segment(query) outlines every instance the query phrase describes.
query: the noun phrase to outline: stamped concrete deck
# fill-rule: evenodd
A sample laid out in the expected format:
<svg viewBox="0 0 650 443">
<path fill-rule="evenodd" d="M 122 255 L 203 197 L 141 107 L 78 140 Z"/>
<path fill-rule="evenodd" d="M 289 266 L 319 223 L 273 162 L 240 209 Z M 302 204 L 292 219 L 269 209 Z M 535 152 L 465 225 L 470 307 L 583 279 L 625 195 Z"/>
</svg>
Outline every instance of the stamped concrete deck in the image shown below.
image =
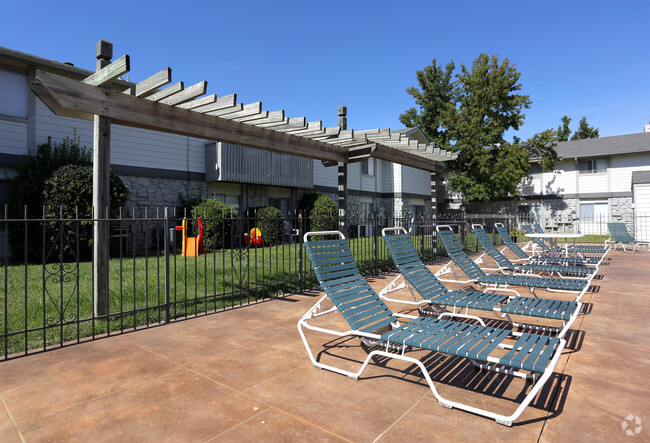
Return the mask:
<svg viewBox="0 0 650 443">
<path fill-rule="evenodd" d="M 394 360 L 371 365 L 358 381 L 312 367 L 296 329 L 296 321 L 323 294 L 316 291 L 157 327 L 0 363 L 0 441 L 397 441 L 469 440 L 552 441 L 650 441 L 650 254 L 613 251 L 601 270 L 602 280 L 594 281 L 596 291 L 585 295 L 586 308 L 568 337 L 568 345 L 554 375 L 511 429 L 466 412 L 441 408 L 415 368 Z M 432 373 L 443 397 L 510 414 L 526 387 L 522 381 L 501 375 L 475 371 L 463 360 L 436 354 L 418 353 Z M 365 358 L 365 351 L 355 339 L 338 340 L 316 333 L 309 333 L 312 349 L 323 361 L 352 368 Z M 370 280 L 375 289 L 381 288 L 395 275 L 386 275 Z M 626 430 L 621 426 L 627 416 L 639 417 L 627 422 Z"/>
</svg>

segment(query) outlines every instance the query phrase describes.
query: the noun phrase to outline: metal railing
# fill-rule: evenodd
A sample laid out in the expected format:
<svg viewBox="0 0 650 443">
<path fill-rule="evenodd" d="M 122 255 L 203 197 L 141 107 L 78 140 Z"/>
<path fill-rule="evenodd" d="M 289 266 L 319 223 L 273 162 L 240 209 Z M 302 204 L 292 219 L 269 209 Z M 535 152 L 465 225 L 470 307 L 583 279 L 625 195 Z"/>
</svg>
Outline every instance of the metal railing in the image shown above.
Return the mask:
<svg viewBox="0 0 650 443">
<path fill-rule="evenodd" d="M 145 209 L 122 214 L 118 218 L 107 220 L 111 228 L 108 267 L 109 292 L 105 315 L 96 315 L 94 309 L 92 238 L 92 224 L 98 220 L 75 216 L 31 219 L 3 217 L 0 221 L 0 286 L 0 361 L 16 357 L 94 339 L 260 302 L 318 286 L 302 244 L 302 235 L 320 223 L 317 216 L 309 218 L 297 213 L 283 219 L 261 221 L 258 217 L 234 217 L 229 214 L 178 216 L 171 212 Z M 501 242 L 493 225 L 500 221 L 520 242 L 527 239 L 517 227 L 526 221 L 536 222 L 521 216 L 452 213 L 429 217 L 412 215 L 350 214 L 347 221 L 350 246 L 361 271 L 364 275 L 376 275 L 395 268 L 381 235 L 382 227 L 403 226 L 409 233 L 424 263 L 432 263 L 445 257 L 434 230 L 436 224 L 452 224 L 460 235 L 461 242 L 468 251 L 477 251 L 479 247 L 471 231 L 472 223 L 483 224 L 494 242 Z M 573 226 L 588 225 L 599 234 L 589 234 L 584 241 L 601 244 L 607 236 L 606 220 L 572 220 Z M 648 233 L 650 217 L 637 216 L 629 221 L 639 234 Z M 204 250 L 194 255 L 199 217 L 204 227 L 203 238 Z M 262 245 L 255 242 L 256 227 L 261 229 Z M 558 220 L 554 226 L 542 225 L 546 229 L 558 229 L 563 220 Z M 184 221 L 186 228 L 184 245 L 180 229 Z"/>
<path fill-rule="evenodd" d="M 69 345 L 90 339 L 108 336 L 271 299 L 316 286 L 316 280 L 302 245 L 302 236 L 317 220 L 298 214 L 273 221 L 233 216 L 229 214 L 178 216 L 171 212 L 145 209 L 122 214 L 116 219 L 100 220 L 73 216 L 43 217 L 36 219 L 4 217 L 0 222 L 0 257 L 2 261 L 0 272 L 0 360 Z M 410 218 L 352 214 L 348 219 L 350 245 L 362 273 L 373 276 L 394 268 L 381 236 L 382 227 L 408 224 Z M 94 308 L 94 272 L 92 252 L 92 224 L 107 221 L 110 225 L 110 245 L 107 251 L 109 289 L 105 314 L 96 314 Z M 425 260 L 431 261 L 435 256 L 437 247 L 430 232 L 416 229 L 412 234 Z M 197 244 L 199 217 L 203 226 L 203 250 L 197 255 Z M 256 227 L 261 230 L 262 244 L 255 242 Z M 184 223 L 186 228 L 184 243 L 182 228 Z"/>
</svg>

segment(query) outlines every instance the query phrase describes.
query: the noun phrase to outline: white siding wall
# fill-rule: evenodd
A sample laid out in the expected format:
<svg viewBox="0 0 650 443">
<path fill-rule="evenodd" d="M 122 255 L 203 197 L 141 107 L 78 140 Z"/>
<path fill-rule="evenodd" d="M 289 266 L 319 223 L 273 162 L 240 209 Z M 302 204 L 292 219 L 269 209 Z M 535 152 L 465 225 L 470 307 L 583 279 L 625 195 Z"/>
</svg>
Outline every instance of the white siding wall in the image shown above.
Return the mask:
<svg viewBox="0 0 650 443">
<path fill-rule="evenodd" d="M 66 137 L 71 137 L 75 128 L 80 139 L 80 145 L 85 146 L 92 151 L 93 139 L 93 125 L 91 121 L 62 117 L 54 115 L 45 105 L 42 101 L 36 98 L 36 144 L 38 145 L 47 142 L 49 136 L 53 141 L 58 142 L 62 141 Z"/>
<path fill-rule="evenodd" d="M 381 160 L 377 160 L 377 166 L 378 174 L 377 178 L 378 192 L 384 193 L 388 193 L 393 192 L 393 164 L 390 162 Z"/>
<path fill-rule="evenodd" d="M 633 171 L 650 170 L 650 154 L 638 154 L 636 155 L 632 155 L 616 157 L 612 157 L 610 160 L 610 186 L 611 192 L 631 192 L 631 177 Z"/>
<path fill-rule="evenodd" d="M 552 195 L 555 194 L 570 194 L 576 192 L 576 174 L 574 160 L 563 161 L 558 169 L 540 174 L 537 175 L 535 181 L 535 189 L 538 194 Z"/>
<path fill-rule="evenodd" d="M 317 160 L 314 160 L 313 172 L 314 174 L 314 186 L 325 186 L 337 188 L 338 183 L 337 166 L 326 167 L 322 165 L 321 161 Z"/>
<path fill-rule="evenodd" d="M 608 173 L 578 173 L 578 179 L 579 183 L 578 185 L 580 194 L 604 193 L 609 192 L 609 180 Z M 628 190 L 629 192 L 631 183 L 628 179 Z"/>
<path fill-rule="evenodd" d="M 0 152 L 6 154 L 23 155 L 27 154 L 27 123 L 15 122 L 14 121 L 0 120 Z"/>
<path fill-rule="evenodd" d="M 205 173 L 205 140 L 184 136 L 114 125 L 112 129 L 111 152 L 111 163 L 123 165 Z"/>
<path fill-rule="evenodd" d="M 141 129 L 113 125 L 111 135 L 111 163 L 121 165 L 163 169 L 181 171 L 204 172 L 205 140 Z M 39 100 L 36 100 L 36 144 L 45 143 L 50 135 L 54 141 L 60 141 L 67 137 L 71 137 L 75 128 L 80 140 L 80 144 L 92 151 L 93 139 L 93 124 L 89 121 L 56 116 Z"/>
<path fill-rule="evenodd" d="M 429 172 L 409 167 L 403 166 L 402 169 L 402 192 L 407 193 L 411 193 L 429 195 L 431 191 L 431 175 Z"/>
<path fill-rule="evenodd" d="M 361 191 L 375 192 L 377 187 L 376 184 L 376 178 L 377 177 L 373 176 L 362 175 L 361 178 Z"/>
<path fill-rule="evenodd" d="M 361 190 L 361 163 L 353 163 L 348 165 L 347 172 L 348 170 L 348 189 L 355 190 Z"/>
</svg>

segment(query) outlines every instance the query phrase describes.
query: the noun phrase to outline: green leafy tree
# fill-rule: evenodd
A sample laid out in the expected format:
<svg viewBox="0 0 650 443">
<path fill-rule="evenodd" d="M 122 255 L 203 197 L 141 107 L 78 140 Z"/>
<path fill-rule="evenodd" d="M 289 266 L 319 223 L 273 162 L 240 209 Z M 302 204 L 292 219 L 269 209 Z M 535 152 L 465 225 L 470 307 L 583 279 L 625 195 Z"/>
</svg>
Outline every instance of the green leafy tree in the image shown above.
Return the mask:
<svg viewBox="0 0 650 443">
<path fill-rule="evenodd" d="M 572 119 L 565 115 L 561 118 L 562 125 L 558 127 L 557 134 L 557 142 L 563 142 L 568 141 L 570 136 L 571 132 L 569 125 Z"/>
<path fill-rule="evenodd" d="M 521 143 L 522 147 L 528 152 L 530 157 L 536 160 L 540 164 L 542 171 L 549 171 L 553 169 L 555 164 L 559 161 L 555 147 L 558 141 L 558 136 L 555 130 L 548 129 L 540 133 L 536 134 L 525 142 Z"/>
<path fill-rule="evenodd" d="M 44 198 L 43 190 L 47 179 L 57 170 L 63 166 L 72 164 L 82 166 L 88 166 L 92 165 L 90 154 L 86 147 L 80 147 L 79 138 L 74 130 L 72 138 L 67 137 L 60 143 L 50 141 L 37 146 L 35 152 L 24 156 L 15 167 L 16 176 L 9 182 L 8 193 L 11 197 L 8 203 L 9 217 L 16 218 L 41 219 L 43 214 L 43 206 L 48 202 Z M 13 259 L 23 261 L 26 255 L 29 262 L 42 260 L 42 242 L 41 227 L 36 223 L 15 223 L 10 226 L 11 232 L 9 238 Z M 25 238 L 25 229 L 27 229 L 27 245 Z"/>
<path fill-rule="evenodd" d="M 92 217 L 93 176 L 92 166 L 67 165 L 56 170 L 44 183 L 43 195 L 46 218 L 58 219 L 58 221 L 45 222 L 48 239 L 48 245 L 55 254 L 51 259 L 56 260 L 62 244 L 65 259 L 90 260 L 93 240 L 92 222 L 88 220 Z M 116 174 L 110 173 L 110 214 L 111 218 L 117 218 L 120 209 L 126 202 L 128 195 L 128 190 L 122 179 Z M 83 221 L 61 221 L 64 219 L 87 219 Z M 78 245 L 79 255 L 75 252 Z"/>
<path fill-rule="evenodd" d="M 579 123 L 579 126 L 571 138 L 572 142 L 574 140 L 590 139 L 599 137 L 599 130 L 589 125 L 587 121 L 586 117 L 582 117 Z"/>
<path fill-rule="evenodd" d="M 282 211 L 274 207 L 269 206 L 260 209 L 256 211 L 256 227 L 259 228 L 262 234 L 262 238 L 265 245 L 269 246 L 278 244 L 282 242 L 284 230 L 284 215 Z"/>
<path fill-rule="evenodd" d="M 463 64 L 452 82 L 454 63 L 450 63 L 444 68 L 438 66 L 436 60 L 422 71 L 418 71 L 419 88 L 410 88 L 406 91 L 415 98 L 419 111 L 412 107 L 400 116 L 400 121 L 407 126 L 419 125 L 424 133 L 441 148 L 452 150 L 458 153 L 458 157 L 448 178 L 448 182 L 455 190 L 463 192 L 467 201 L 489 201 L 516 193 L 517 185 L 529 170 L 528 160 L 530 153 L 527 148 L 535 142 L 526 143 L 505 141 L 505 133 L 509 130 L 519 130 L 525 118 L 523 110 L 530 107 L 531 101 L 528 95 L 521 95 L 520 74 L 507 58 L 500 63 L 496 55 L 479 54 L 470 69 Z"/>
<path fill-rule="evenodd" d="M 435 58 L 431 65 L 417 71 L 416 76 L 421 88 L 411 87 L 407 88 L 407 92 L 414 97 L 415 101 L 419 108 L 420 112 L 414 107 L 407 110 L 399 117 L 400 122 L 407 127 L 419 126 L 430 141 L 441 147 L 450 146 L 449 133 L 447 129 L 448 121 L 454 111 L 453 107 L 454 99 L 454 88 L 453 73 L 455 66 L 453 60 L 444 67 L 437 65 Z"/>
<path fill-rule="evenodd" d="M 213 198 L 208 199 L 206 198 L 195 204 L 192 208 L 191 228 L 194 235 L 198 235 L 198 227 L 197 218 L 202 216 L 203 232 L 203 237 L 205 249 L 209 251 L 219 249 L 231 247 L 234 231 L 234 221 L 238 216 L 238 212 L 230 206 Z"/>
</svg>

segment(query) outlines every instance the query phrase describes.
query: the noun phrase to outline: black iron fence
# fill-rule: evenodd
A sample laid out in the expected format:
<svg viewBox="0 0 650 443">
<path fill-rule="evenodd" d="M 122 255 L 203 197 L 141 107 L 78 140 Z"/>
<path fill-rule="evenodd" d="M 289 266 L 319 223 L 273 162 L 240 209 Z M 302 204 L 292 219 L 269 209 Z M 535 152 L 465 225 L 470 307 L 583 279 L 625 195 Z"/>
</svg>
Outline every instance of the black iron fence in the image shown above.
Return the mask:
<svg viewBox="0 0 650 443">
<path fill-rule="evenodd" d="M 323 221 L 297 214 L 270 220 L 236 217 L 229 214 L 180 216 L 163 210 L 145 210 L 121 214 L 117 219 L 102 220 L 110 225 L 110 248 L 102 253 L 108 255 L 108 291 L 104 313 L 96 314 L 94 303 L 95 295 L 92 247 L 92 225 L 99 220 L 76 217 L 67 217 L 30 219 L 5 217 L 0 220 L 0 282 L 2 295 L 0 302 L 0 361 L 67 345 L 259 302 L 317 286 L 316 280 L 302 245 L 302 235 Z M 461 241 L 469 251 L 479 250 L 470 228 L 473 223 L 483 224 L 496 243 L 500 242 L 493 225 L 499 221 L 520 241 L 527 240 L 518 226 L 527 219 L 518 216 L 496 215 L 474 215 L 455 213 L 429 217 L 406 215 L 351 214 L 347 221 L 350 246 L 361 271 L 366 275 L 375 275 L 395 268 L 381 235 L 383 227 L 404 227 L 410 234 L 423 261 L 430 263 L 443 258 L 435 233 L 435 224 L 451 224 L 459 232 Z M 602 235 L 589 235 L 585 241 L 602 242 L 606 237 L 606 221 L 587 220 L 592 228 L 598 225 Z M 338 221 L 334 217 L 332 229 L 338 229 Z"/>
<path fill-rule="evenodd" d="M 316 280 L 302 246 L 302 235 L 317 222 L 300 214 L 269 220 L 256 217 L 235 217 L 230 214 L 181 216 L 162 210 L 145 209 L 122 214 L 116 219 L 102 220 L 65 216 L 63 210 L 57 218 L 45 217 L 34 219 L 5 217 L 1 220 L 0 245 L 2 299 L 0 303 L 0 360 L 42 351 L 84 341 L 259 302 L 316 286 Z M 375 275 L 393 268 L 391 259 L 381 237 L 382 227 L 405 226 L 410 230 L 424 260 L 433 261 L 438 253 L 430 221 L 402 217 L 354 214 L 348 218 L 350 246 L 364 275 Z M 109 223 L 110 229 L 109 249 L 101 253 L 108 255 L 108 294 L 101 316 L 95 309 L 94 267 L 92 249 L 92 225 L 97 222 Z M 331 229 L 338 229 L 335 217 Z"/>
</svg>

